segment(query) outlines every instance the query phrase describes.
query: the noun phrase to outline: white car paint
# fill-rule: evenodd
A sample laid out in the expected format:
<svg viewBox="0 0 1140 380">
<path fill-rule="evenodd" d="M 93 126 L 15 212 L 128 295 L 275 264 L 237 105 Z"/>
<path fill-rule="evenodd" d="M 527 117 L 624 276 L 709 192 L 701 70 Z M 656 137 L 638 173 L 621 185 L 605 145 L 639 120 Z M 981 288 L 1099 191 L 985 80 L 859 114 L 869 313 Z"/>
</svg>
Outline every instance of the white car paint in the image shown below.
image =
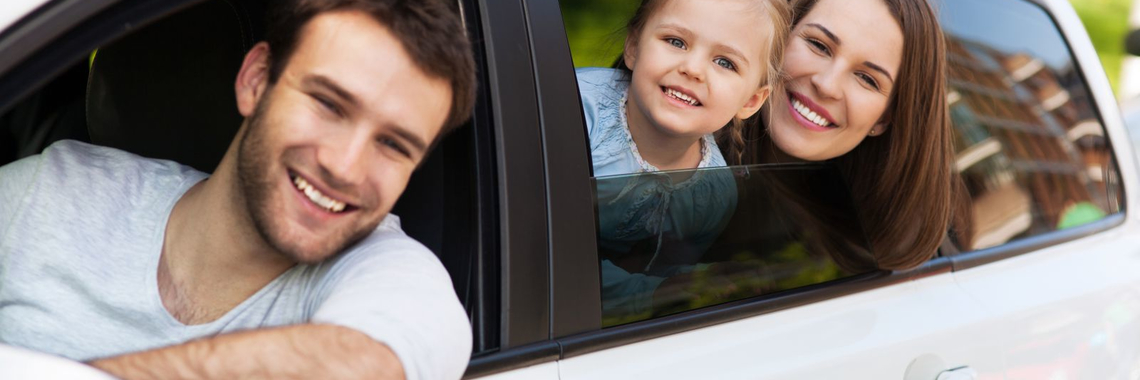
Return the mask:
<svg viewBox="0 0 1140 380">
<path fill-rule="evenodd" d="M 40 6 L 47 3 L 49 0 L 5 0 L 0 2 L 0 30 L 6 29 L 24 16 Z"/>
<path fill-rule="evenodd" d="M 115 378 L 94 368 L 63 358 L 0 344 L 0 379 L 29 379 L 52 380 L 114 380 Z"/>
</svg>

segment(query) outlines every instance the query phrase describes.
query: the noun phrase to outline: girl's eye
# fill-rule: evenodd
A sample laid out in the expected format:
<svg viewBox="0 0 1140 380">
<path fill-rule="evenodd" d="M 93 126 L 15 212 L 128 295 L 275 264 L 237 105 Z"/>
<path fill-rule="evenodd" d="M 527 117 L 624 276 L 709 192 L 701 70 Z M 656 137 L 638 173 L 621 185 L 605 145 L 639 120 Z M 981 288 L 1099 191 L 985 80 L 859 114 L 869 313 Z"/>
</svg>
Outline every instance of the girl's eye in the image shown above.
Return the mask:
<svg viewBox="0 0 1140 380">
<path fill-rule="evenodd" d="M 714 59 L 714 63 L 721 67 L 729 70 L 736 71 L 736 67 L 732 61 L 726 58 L 720 57 Z"/>
<path fill-rule="evenodd" d="M 857 73 L 857 75 L 862 82 L 869 87 L 876 91 L 880 91 L 880 87 L 875 79 L 871 76 L 867 74 L 863 73 Z"/>
<path fill-rule="evenodd" d="M 805 41 L 810 45 L 812 49 L 816 51 L 826 55 L 830 55 L 829 49 L 825 44 L 818 40 L 811 38 L 806 38 L 805 36 Z"/>
<path fill-rule="evenodd" d="M 677 38 L 673 38 L 671 37 L 665 39 L 670 45 L 676 48 L 683 49 L 685 48 L 685 42 Z"/>
</svg>

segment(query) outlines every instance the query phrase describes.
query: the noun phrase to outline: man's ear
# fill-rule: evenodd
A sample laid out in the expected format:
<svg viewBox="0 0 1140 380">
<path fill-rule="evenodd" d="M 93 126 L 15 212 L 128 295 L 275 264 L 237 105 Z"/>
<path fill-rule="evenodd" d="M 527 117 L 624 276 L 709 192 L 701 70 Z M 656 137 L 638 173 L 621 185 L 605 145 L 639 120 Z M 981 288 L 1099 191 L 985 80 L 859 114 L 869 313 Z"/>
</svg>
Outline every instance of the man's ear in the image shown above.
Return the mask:
<svg viewBox="0 0 1140 380">
<path fill-rule="evenodd" d="M 736 118 L 742 120 L 749 118 L 761 109 L 771 94 L 771 86 L 766 85 L 761 87 L 754 93 L 750 96 L 740 111 L 736 114 Z"/>
<path fill-rule="evenodd" d="M 269 71 L 269 48 L 267 42 L 259 42 L 245 56 L 244 60 L 235 82 L 235 92 L 239 111 L 243 116 L 248 117 L 253 113 L 257 105 L 267 88 Z"/>
</svg>

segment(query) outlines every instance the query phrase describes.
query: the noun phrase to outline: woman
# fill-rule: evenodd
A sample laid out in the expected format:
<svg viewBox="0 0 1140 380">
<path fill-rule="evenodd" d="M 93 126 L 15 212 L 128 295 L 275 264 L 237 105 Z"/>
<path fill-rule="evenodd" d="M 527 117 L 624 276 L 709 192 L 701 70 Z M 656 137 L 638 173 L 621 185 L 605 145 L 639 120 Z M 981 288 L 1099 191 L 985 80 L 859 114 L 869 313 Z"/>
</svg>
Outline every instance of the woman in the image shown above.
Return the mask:
<svg viewBox="0 0 1140 380">
<path fill-rule="evenodd" d="M 751 148 L 735 158 L 743 164 L 833 160 L 848 183 L 877 268 L 895 270 L 912 268 L 924 263 L 943 241 L 952 215 L 952 189 L 958 186 L 952 175 L 953 155 L 946 101 L 946 49 L 943 35 L 931 5 L 924 0 L 793 0 L 794 25 L 785 49 L 784 88 L 772 95 L 771 105 L 761 121 L 767 128 L 750 128 L 755 136 L 745 136 Z M 825 230 L 817 235 L 824 247 L 847 270 L 868 269 L 851 258 L 864 255 L 843 253 L 858 245 L 827 238 Z M 828 220 L 805 221 L 804 226 L 827 226 Z"/>
</svg>

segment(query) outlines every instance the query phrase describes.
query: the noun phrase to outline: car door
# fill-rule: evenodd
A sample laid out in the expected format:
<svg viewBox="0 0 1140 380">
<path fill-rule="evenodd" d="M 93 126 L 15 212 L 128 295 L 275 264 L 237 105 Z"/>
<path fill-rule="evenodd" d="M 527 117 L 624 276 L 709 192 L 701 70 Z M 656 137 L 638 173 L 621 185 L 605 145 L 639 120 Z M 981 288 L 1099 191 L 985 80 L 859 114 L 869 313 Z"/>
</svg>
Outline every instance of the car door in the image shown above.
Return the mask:
<svg viewBox="0 0 1140 380">
<path fill-rule="evenodd" d="M 1107 88 L 1101 80 L 1085 85 L 1090 72 L 1099 73 L 1097 62 L 1086 59 L 1070 65 L 1056 64 L 1053 57 L 1068 56 L 1070 39 L 1087 45 L 1087 37 L 1070 35 L 1043 42 L 1043 26 L 1059 36 L 1054 18 L 1073 19 L 1071 8 L 1061 2 L 1036 3 L 1023 0 L 943 2 L 941 15 L 952 50 L 950 99 L 958 145 L 957 167 L 973 196 L 975 240 L 962 246 L 946 243 L 938 256 L 915 270 L 902 272 L 814 273 L 815 279 L 721 303 L 707 304 L 668 314 L 616 319 L 607 317 L 598 298 L 602 261 L 593 232 L 554 226 L 565 221 L 551 218 L 550 237 L 579 237 L 551 244 L 551 339 L 531 347 L 545 355 L 513 366 L 548 371 L 555 357 L 560 378 L 581 379 L 642 377 L 803 379 L 807 378 L 932 379 L 943 373 L 984 379 L 1044 377 L 1056 368 L 1083 368 L 1080 379 L 1131 372 L 1133 348 L 1120 342 L 1133 338 L 1132 271 L 1128 236 L 1121 182 L 1130 176 L 1131 167 L 1117 164 L 1103 128 L 1117 122 L 1098 115 L 1114 114 L 1110 97 L 1096 98 L 1082 88 Z M 575 28 L 584 20 L 602 24 L 601 30 L 620 31 L 622 18 L 606 15 L 633 9 L 630 5 L 570 0 L 560 2 L 527 0 L 530 37 L 545 36 L 541 45 L 533 41 L 541 111 L 574 107 L 566 101 L 570 58 L 577 65 L 606 65 L 614 45 Z M 559 168 L 557 162 L 581 161 L 586 153 L 577 143 L 545 143 L 557 153 L 547 155 L 547 171 Z M 543 119 L 544 133 L 582 127 L 581 119 L 563 113 L 558 120 Z M 582 182 L 589 174 L 578 167 L 560 171 L 560 182 Z M 548 202 L 581 208 L 601 206 L 551 194 Z M 1082 244 L 1106 253 L 1087 255 L 1088 263 L 1071 253 Z M 1065 276 L 1064 269 L 1075 270 L 1080 262 L 1090 266 L 1079 279 Z M 1081 314 L 1052 296 L 1098 311 Z M 1059 278 L 1071 278 L 1077 283 L 1061 292 L 1056 284 Z M 554 38 L 563 26 L 569 41 L 565 47 Z M 580 55 L 578 49 L 604 50 L 609 45 L 610 52 Z M 735 168 L 737 172 L 764 173 L 756 168 Z M 773 176 L 777 182 L 788 181 L 787 173 Z M 975 21 L 981 14 L 990 16 L 986 24 Z M 1100 373 L 1085 363 L 1101 363 Z M 597 228 L 584 217 L 579 224 Z M 1101 106 L 1083 110 L 1081 103 Z"/>
<path fill-rule="evenodd" d="M 959 76 L 987 77 L 981 68 L 994 67 L 1005 73 L 989 95 L 960 85 L 958 89 L 960 102 L 951 106 L 956 117 L 983 137 L 967 150 L 997 142 L 990 154 L 962 172 L 973 184 L 979 220 L 986 220 L 974 247 L 957 247 L 963 252 L 953 256 L 955 281 L 993 316 L 985 324 L 997 334 L 988 337 L 1000 345 L 1008 379 L 1134 379 L 1140 372 L 1140 240 L 1135 216 L 1122 212 L 1125 201 L 1135 189 L 1135 161 L 1111 91 L 1082 25 L 1066 1 L 1029 2 L 960 0 L 947 16 L 960 37 L 958 59 L 974 59 L 985 64 L 958 71 Z M 991 108 L 1001 94 L 1012 94 L 1018 104 Z M 1041 129 L 1014 130 L 1010 119 L 1026 120 Z"/>
<path fill-rule="evenodd" d="M 959 287 L 952 276 L 949 258 L 937 258 L 914 270 L 903 272 L 827 272 L 828 261 L 790 261 L 799 273 L 809 273 L 813 280 L 796 283 L 777 281 L 776 288 L 724 302 L 699 305 L 663 315 L 613 317 L 598 301 L 600 273 L 606 265 L 598 236 L 593 247 L 581 247 L 552 255 L 552 328 L 566 330 L 553 336 L 559 347 L 559 374 L 562 379 L 626 378 L 647 376 L 654 378 L 856 378 L 875 379 L 914 376 L 933 378 L 941 371 L 968 367 L 983 378 L 1002 378 L 1004 369 L 998 345 L 975 337 L 995 334 L 986 323 L 991 314 Z M 561 67 L 535 69 L 555 71 L 564 76 L 571 57 L 575 66 L 607 66 L 622 44 L 605 40 L 619 30 L 635 3 L 561 1 L 556 18 L 535 20 L 544 13 L 532 12 L 529 16 L 532 35 L 563 21 L 571 54 L 549 47 L 543 59 Z M 771 173 L 768 168 L 738 167 L 728 171 L 749 173 L 738 194 L 753 192 L 774 182 L 797 188 L 796 171 L 816 169 L 797 168 Z M 547 159 L 565 161 L 586 159 L 588 150 L 580 149 Z M 572 117 L 560 126 L 578 131 L 578 141 L 585 140 L 582 120 Z M 840 189 L 832 193 L 839 200 L 847 196 L 841 186 L 803 186 L 804 189 Z M 552 2 L 528 1 L 529 9 L 542 8 L 553 14 Z M 593 178 L 596 189 L 615 178 Z M 832 178 L 824 168 L 810 178 Z M 585 23 L 603 24 L 591 30 L 581 30 Z M 601 210 L 602 202 L 579 205 Z M 574 103 L 559 103 L 564 108 L 579 106 Z M 769 182 L 748 183 L 767 176 Z"/>
</svg>

